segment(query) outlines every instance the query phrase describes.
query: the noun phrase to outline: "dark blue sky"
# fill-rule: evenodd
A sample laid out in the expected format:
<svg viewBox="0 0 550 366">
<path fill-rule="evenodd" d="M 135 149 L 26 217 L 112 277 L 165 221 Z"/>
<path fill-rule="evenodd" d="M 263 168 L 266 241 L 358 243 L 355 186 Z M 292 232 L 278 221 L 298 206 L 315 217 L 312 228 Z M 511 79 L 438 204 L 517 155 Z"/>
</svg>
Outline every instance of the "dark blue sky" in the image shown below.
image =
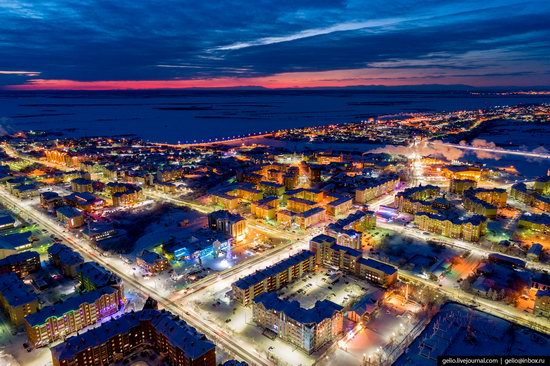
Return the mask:
<svg viewBox="0 0 550 366">
<path fill-rule="evenodd" d="M 515 1 L 390 0 L 307 0 L 303 1 L 271 0 L 178 1 L 126 0 L 109 1 L 75 0 L 2 0 L 0 4 L 0 86 L 16 85 L 20 88 L 94 89 L 258 85 L 269 87 L 289 87 L 359 85 L 462 84 L 485 86 L 502 85 L 550 85 L 550 0 Z"/>
</svg>

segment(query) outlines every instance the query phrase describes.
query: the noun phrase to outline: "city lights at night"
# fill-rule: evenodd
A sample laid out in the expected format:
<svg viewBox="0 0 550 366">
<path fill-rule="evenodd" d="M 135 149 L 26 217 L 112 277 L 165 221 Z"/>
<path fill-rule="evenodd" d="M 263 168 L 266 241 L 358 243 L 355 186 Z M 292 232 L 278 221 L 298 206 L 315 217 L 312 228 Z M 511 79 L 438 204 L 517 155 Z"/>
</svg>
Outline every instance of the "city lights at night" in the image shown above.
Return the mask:
<svg viewBox="0 0 550 366">
<path fill-rule="evenodd" d="M 0 0 L 0 366 L 360 366 L 545 365 L 550 363 L 550 4 L 545 0 L 428 1 L 396 0 L 218 1 Z"/>
</svg>

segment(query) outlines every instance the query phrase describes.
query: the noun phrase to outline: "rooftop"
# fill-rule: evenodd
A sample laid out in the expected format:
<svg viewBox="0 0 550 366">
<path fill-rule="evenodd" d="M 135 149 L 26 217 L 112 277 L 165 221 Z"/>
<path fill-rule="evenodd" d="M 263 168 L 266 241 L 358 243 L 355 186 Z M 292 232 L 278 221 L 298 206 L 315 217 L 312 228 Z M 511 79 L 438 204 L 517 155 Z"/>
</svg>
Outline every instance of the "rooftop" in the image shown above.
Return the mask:
<svg viewBox="0 0 550 366">
<path fill-rule="evenodd" d="M 33 301 L 37 300 L 37 297 L 32 288 L 32 287 L 26 284 L 18 277 L 13 273 L 11 272 L 0 276 L 0 292 L 10 306 L 15 307 L 23 305 Z"/>
<path fill-rule="evenodd" d="M 291 318 L 300 323 L 305 324 L 317 324 L 322 322 L 323 320 L 332 318 L 335 312 L 342 311 L 343 307 L 331 301 L 327 300 L 317 301 L 313 307 L 308 309 L 302 308 L 299 302 L 295 300 L 290 301 L 280 299 L 275 292 L 268 292 L 255 297 L 253 301 L 256 304 L 261 303 L 266 309 L 284 313 L 287 317 Z"/>
<path fill-rule="evenodd" d="M 83 258 L 79 253 L 74 251 L 66 245 L 59 243 L 55 243 L 48 248 L 48 254 L 58 256 L 61 263 L 65 265 L 69 265 L 69 266 L 85 262 L 84 261 Z"/>
<path fill-rule="evenodd" d="M 128 333 L 131 329 L 139 327 L 144 322 L 149 322 L 155 330 L 165 336 L 171 344 L 183 351 L 185 355 L 194 360 L 215 348 L 215 345 L 202 334 L 182 320 L 178 317 L 165 310 L 156 310 L 149 309 L 136 312 L 125 313 L 117 319 L 112 320 L 99 327 L 90 330 L 79 335 L 68 338 L 65 342 L 56 346 L 51 349 L 52 354 L 59 360 L 70 359 L 80 352 L 92 347 L 96 347 L 121 334 Z"/>
<path fill-rule="evenodd" d="M 24 246 L 29 244 L 32 233 L 30 232 L 25 232 L 21 233 L 17 233 L 1 236 L 0 237 L 0 248 L 5 249 L 15 249 L 19 247 Z"/>
<path fill-rule="evenodd" d="M 6 225 L 12 225 L 17 221 L 10 215 L 3 215 L 1 216 L 0 217 L 0 227 Z"/>
<path fill-rule="evenodd" d="M 162 256 L 155 252 L 147 250 L 144 250 L 140 256 L 138 257 L 146 263 L 152 265 L 156 264 L 157 262 L 162 260 L 164 259 Z"/>
<path fill-rule="evenodd" d="M 31 251 L 25 251 L 23 252 L 10 255 L 1 260 L 0 261 L 0 267 L 7 265 L 10 265 L 23 262 L 33 258 L 37 258 L 39 261 L 39 255 L 37 252 Z"/>
<path fill-rule="evenodd" d="M 63 206 L 59 208 L 56 211 L 62 215 L 68 218 L 74 218 L 82 216 L 82 212 L 74 207 L 70 206 Z"/>
<path fill-rule="evenodd" d="M 281 272 L 296 264 L 297 264 L 307 259 L 315 256 L 314 252 L 307 250 L 303 250 L 295 255 L 288 258 L 268 267 L 244 277 L 235 282 L 234 285 L 242 289 L 246 289 L 263 280 Z"/>
<path fill-rule="evenodd" d="M 85 262 L 80 265 L 77 271 L 83 277 L 87 279 L 91 282 L 98 288 L 110 285 L 119 283 L 121 281 L 119 277 L 115 275 L 97 263 L 95 262 Z"/>
<path fill-rule="evenodd" d="M 77 311 L 82 304 L 90 304 L 94 303 L 103 296 L 107 294 L 112 294 L 117 291 L 111 287 L 105 287 L 100 289 L 86 292 L 80 295 L 70 297 L 62 302 L 46 307 L 35 313 L 29 315 L 25 317 L 26 321 L 33 327 L 43 325 L 49 318 L 54 317 L 59 318 L 71 311 Z"/>
<path fill-rule="evenodd" d="M 397 272 L 397 268 L 393 266 L 371 258 L 359 258 L 359 263 L 369 267 L 372 268 L 376 269 L 383 272 L 388 275 L 392 275 Z"/>
</svg>

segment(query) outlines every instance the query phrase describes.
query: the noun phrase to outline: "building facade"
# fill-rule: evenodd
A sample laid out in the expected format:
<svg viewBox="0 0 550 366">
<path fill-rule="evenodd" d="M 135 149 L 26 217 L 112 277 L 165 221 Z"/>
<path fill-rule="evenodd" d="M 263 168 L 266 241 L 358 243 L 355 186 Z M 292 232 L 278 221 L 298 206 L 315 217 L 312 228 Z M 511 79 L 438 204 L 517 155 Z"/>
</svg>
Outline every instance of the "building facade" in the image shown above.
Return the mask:
<svg viewBox="0 0 550 366">
<path fill-rule="evenodd" d="M 95 324 L 105 318 L 116 313 L 122 306 L 122 302 L 116 289 L 109 287 L 105 287 L 100 289 L 84 293 L 67 299 L 61 303 L 49 306 L 44 308 L 39 311 L 25 317 L 25 327 L 29 341 L 35 347 L 45 346 L 55 341 L 63 338 L 88 326 Z"/>
<path fill-rule="evenodd" d="M 303 309 L 298 302 L 279 299 L 276 293 L 271 292 L 262 294 L 254 299 L 253 306 L 253 320 L 259 326 L 276 333 L 278 337 L 300 348 L 308 353 L 312 353 L 319 349 L 326 344 L 335 340 L 343 333 L 343 307 L 328 300 L 317 301 L 313 308 Z"/>
<path fill-rule="evenodd" d="M 64 342 L 52 348 L 52 366 L 106 366 L 122 360 L 131 353 L 141 349 L 150 349 L 164 356 L 163 361 L 173 366 L 216 366 L 215 345 L 195 329 L 176 316 L 166 311 L 148 309 L 135 312 L 127 313 L 98 327 L 81 334 L 69 338 Z"/>
<path fill-rule="evenodd" d="M 278 290 L 284 285 L 293 281 L 314 270 L 315 266 L 314 257 L 314 253 L 307 249 L 276 264 L 242 278 L 232 284 L 233 297 L 242 305 L 249 305 L 254 298 L 263 293 Z"/>
</svg>

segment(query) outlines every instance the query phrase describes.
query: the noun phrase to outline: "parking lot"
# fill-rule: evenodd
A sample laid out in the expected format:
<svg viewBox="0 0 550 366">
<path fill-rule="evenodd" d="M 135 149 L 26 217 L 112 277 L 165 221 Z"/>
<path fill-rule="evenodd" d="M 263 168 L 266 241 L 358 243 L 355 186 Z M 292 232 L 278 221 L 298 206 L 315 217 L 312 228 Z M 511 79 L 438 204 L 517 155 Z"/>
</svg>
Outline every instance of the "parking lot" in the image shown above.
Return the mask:
<svg viewBox="0 0 550 366">
<path fill-rule="evenodd" d="M 224 287 L 213 287 L 207 294 L 193 304 L 194 311 L 198 312 L 208 319 L 222 325 L 224 335 L 251 345 L 258 353 L 262 353 L 279 364 L 284 365 L 312 365 L 320 355 L 316 354 L 309 355 L 297 347 L 278 338 L 271 339 L 263 334 L 263 329 L 255 325 L 252 319 L 252 307 L 243 307 L 227 296 L 228 289 Z M 376 287 L 363 280 L 348 276 L 331 275 L 324 270 L 319 272 L 310 274 L 296 281 L 278 292 L 280 297 L 298 301 L 305 308 L 313 307 L 316 301 L 327 299 L 343 306 L 350 306 L 364 295 L 376 291 Z"/>
<path fill-rule="evenodd" d="M 329 272 L 323 270 L 309 275 L 297 281 L 285 288 L 279 291 L 280 297 L 292 300 L 296 300 L 305 308 L 309 308 L 314 306 L 315 302 L 326 299 L 345 307 L 352 304 L 365 294 L 372 291 L 375 287 L 366 282 L 351 276 L 341 275 L 341 277 L 332 281 Z M 334 276 L 332 278 L 336 278 L 339 276 Z"/>
</svg>

